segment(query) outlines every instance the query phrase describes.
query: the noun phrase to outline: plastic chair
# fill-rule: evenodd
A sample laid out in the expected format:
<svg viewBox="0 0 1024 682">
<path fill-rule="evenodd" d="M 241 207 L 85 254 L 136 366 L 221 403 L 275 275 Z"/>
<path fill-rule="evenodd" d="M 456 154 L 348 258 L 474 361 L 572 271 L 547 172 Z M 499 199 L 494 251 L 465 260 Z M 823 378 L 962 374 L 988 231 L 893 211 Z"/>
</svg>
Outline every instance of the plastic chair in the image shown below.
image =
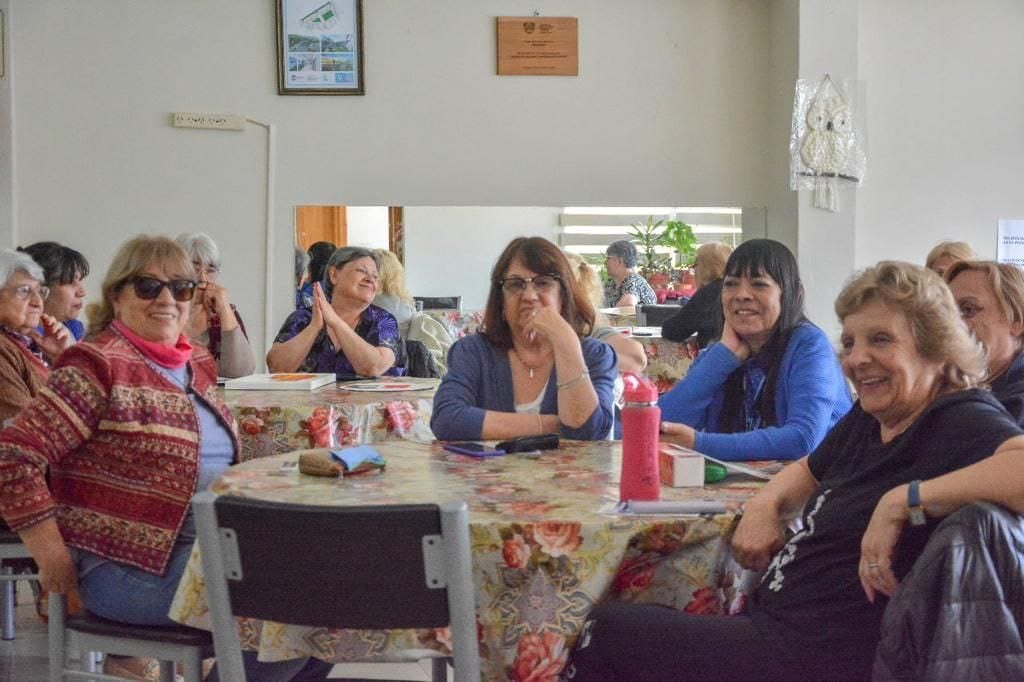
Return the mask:
<svg viewBox="0 0 1024 682">
<path fill-rule="evenodd" d="M 462 502 L 433 505 L 410 505 L 333 507 L 278 503 L 231 496 L 216 496 L 206 490 L 193 498 L 220 679 L 243 680 L 244 671 L 235 617 L 246 617 L 307 626 L 371 629 L 451 627 L 454 652 L 454 674 L 456 682 L 479 682 L 480 671 L 466 504 Z M 434 659 L 434 680 L 446 680 L 447 669 L 443 659 Z"/>
<path fill-rule="evenodd" d="M 212 656 L 213 643 L 211 633 L 184 626 L 177 627 L 142 626 L 126 624 L 101 618 L 85 611 L 80 615 L 66 616 L 66 596 L 50 593 L 49 598 L 49 648 L 50 682 L 59 682 L 64 679 L 97 679 L 94 652 L 101 652 L 134 657 L 159 659 L 161 682 L 175 682 L 175 661 L 182 662 L 185 682 L 202 682 L 202 659 Z M 89 670 L 84 671 L 67 668 L 66 651 L 69 642 L 81 652 Z M 121 679 L 109 677 L 104 679 Z"/>
<path fill-rule="evenodd" d="M 414 296 L 414 300 L 418 302 L 422 302 L 423 309 L 428 310 L 454 310 L 461 311 L 461 307 L 462 295 L 458 296 L 428 297 Z"/>
<path fill-rule="evenodd" d="M 35 573 L 16 572 L 16 567 L 11 565 L 13 559 L 16 564 L 30 565 L 32 557 L 18 535 L 4 524 L 0 524 L 0 632 L 3 640 L 11 640 L 15 638 L 14 624 L 15 588 L 17 579 L 36 580 L 39 576 Z"/>
</svg>

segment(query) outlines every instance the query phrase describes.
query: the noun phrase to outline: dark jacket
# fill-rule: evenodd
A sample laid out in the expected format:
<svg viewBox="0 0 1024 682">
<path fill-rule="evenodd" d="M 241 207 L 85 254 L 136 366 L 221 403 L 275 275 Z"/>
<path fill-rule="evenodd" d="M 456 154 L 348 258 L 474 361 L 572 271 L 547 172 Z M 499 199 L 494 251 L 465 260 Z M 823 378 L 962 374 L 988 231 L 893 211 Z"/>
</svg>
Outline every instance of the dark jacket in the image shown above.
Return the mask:
<svg viewBox="0 0 1024 682">
<path fill-rule="evenodd" d="M 1024 352 L 1016 355 L 1008 370 L 991 382 L 991 390 L 993 394 L 1003 405 L 1018 425 L 1024 426 Z"/>
<path fill-rule="evenodd" d="M 676 313 L 662 323 L 662 337 L 670 340 L 681 342 L 696 333 L 699 348 L 703 348 L 720 336 L 722 320 L 721 294 L 722 290 L 722 279 L 717 279 L 701 287 L 689 301 Z"/>
<path fill-rule="evenodd" d="M 1024 680 L 1024 569 L 1020 558 L 1024 555 L 1024 525 L 1020 516 L 991 503 L 975 503 L 959 510 L 942 521 L 885 610 L 873 673 L 873 680 Z"/>
</svg>

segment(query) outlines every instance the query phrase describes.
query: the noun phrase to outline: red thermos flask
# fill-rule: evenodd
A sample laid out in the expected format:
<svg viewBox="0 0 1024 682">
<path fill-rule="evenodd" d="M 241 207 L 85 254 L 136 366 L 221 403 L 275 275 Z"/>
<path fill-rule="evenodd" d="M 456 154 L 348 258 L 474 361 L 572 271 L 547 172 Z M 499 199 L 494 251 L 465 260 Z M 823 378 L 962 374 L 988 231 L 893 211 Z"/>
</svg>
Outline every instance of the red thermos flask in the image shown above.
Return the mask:
<svg viewBox="0 0 1024 682">
<path fill-rule="evenodd" d="M 623 376 L 625 386 L 624 395 L 624 405 L 621 411 L 622 427 L 622 466 L 620 480 L 620 500 L 660 500 L 659 462 L 658 458 L 659 444 L 660 409 L 657 405 L 658 393 L 651 379 L 626 372 Z"/>
</svg>

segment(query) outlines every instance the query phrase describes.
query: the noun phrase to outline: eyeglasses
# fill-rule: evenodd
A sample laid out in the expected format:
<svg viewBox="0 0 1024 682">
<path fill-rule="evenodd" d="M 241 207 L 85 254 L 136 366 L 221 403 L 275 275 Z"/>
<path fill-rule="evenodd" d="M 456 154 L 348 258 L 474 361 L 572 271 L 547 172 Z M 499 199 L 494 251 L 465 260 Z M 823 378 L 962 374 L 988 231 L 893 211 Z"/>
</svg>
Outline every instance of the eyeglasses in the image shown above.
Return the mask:
<svg viewBox="0 0 1024 682">
<path fill-rule="evenodd" d="M 50 291 L 49 287 L 43 286 L 35 286 L 27 284 L 23 284 L 11 289 L 16 299 L 24 301 L 28 299 L 32 296 L 38 296 L 44 300 L 48 297 Z"/>
<path fill-rule="evenodd" d="M 206 265 L 199 261 L 193 261 L 194 268 L 197 275 L 204 274 L 210 279 L 216 278 L 219 272 L 219 266 L 210 264 Z"/>
<path fill-rule="evenodd" d="M 197 284 L 194 280 L 179 279 L 164 281 L 154 277 L 142 276 L 137 276 L 129 279 L 126 283 L 131 284 L 137 297 L 144 300 L 154 300 L 160 295 L 164 287 L 168 288 L 175 301 L 182 302 L 192 301 Z"/>
<path fill-rule="evenodd" d="M 500 280 L 498 283 L 506 294 L 512 296 L 522 295 L 525 291 L 528 285 L 532 284 L 535 291 L 539 294 L 545 294 L 549 293 L 559 286 L 560 276 L 553 274 L 544 274 L 529 278 L 511 277 Z"/>
</svg>

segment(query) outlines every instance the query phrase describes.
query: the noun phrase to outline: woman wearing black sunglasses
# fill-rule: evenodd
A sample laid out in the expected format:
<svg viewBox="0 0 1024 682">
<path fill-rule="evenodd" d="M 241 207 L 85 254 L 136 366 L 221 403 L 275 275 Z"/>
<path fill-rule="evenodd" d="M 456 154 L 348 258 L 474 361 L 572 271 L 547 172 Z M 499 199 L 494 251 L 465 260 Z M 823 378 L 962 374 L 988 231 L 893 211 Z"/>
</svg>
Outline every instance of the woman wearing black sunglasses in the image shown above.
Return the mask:
<svg viewBox="0 0 1024 682">
<path fill-rule="evenodd" d="M 436 395 L 431 427 L 440 440 L 497 439 L 552 433 L 579 440 L 598 440 L 608 437 L 613 417 L 612 390 L 616 373 L 616 357 L 610 346 L 588 336 L 594 322 L 595 310 L 574 278 L 571 267 L 558 247 L 541 237 L 515 239 L 503 251 L 492 272 L 491 287 L 481 332 L 457 341 L 449 351 L 448 371 Z"/>
<path fill-rule="evenodd" d="M 206 348 L 192 345 L 183 333 L 196 287 L 192 264 L 178 244 L 168 238 L 140 236 L 121 246 L 102 284 L 102 301 L 89 309 L 90 326 L 87 340 L 66 350 L 51 373 L 46 387 L 0 435 L 0 513 L 29 549 L 40 568 L 40 584 L 54 594 L 78 590 L 86 609 L 111 620 L 140 625 L 173 625 L 166 615 L 196 537 L 189 501 L 237 459 L 238 447 L 234 418 L 216 390 L 216 365 Z M 258 665 L 253 653 L 250 679 L 288 679 L 308 664 L 306 659 Z M 140 661 L 107 657 L 107 672 L 141 676 Z M 317 669 L 323 678 L 331 666 L 314 662 L 305 670 Z"/>
</svg>

